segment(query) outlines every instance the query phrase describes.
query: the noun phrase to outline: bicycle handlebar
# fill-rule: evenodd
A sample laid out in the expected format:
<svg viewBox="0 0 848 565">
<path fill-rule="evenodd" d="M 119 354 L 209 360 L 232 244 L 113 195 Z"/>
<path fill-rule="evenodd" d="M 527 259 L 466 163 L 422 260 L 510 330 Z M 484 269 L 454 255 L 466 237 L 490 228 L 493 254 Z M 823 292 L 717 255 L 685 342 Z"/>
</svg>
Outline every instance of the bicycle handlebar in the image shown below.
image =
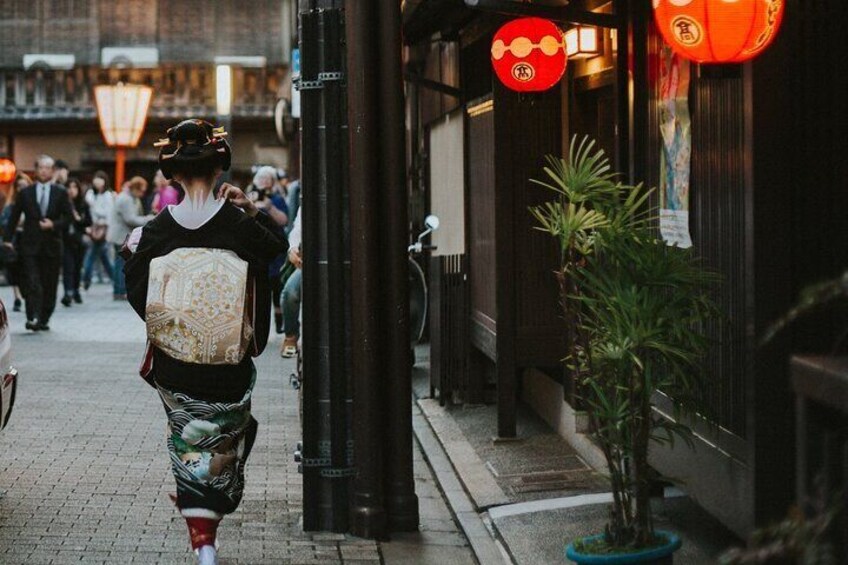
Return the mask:
<svg viewBox="0 0 848 565">
<path fill-rule="evenodd" d="M 438 247 L 434 245 L 427 244 L 423 244 L 419 241 L 408 246 L 408 253 L 420 253 L 424 251 L 432 251 L 438 249 Z"/>
</svg>

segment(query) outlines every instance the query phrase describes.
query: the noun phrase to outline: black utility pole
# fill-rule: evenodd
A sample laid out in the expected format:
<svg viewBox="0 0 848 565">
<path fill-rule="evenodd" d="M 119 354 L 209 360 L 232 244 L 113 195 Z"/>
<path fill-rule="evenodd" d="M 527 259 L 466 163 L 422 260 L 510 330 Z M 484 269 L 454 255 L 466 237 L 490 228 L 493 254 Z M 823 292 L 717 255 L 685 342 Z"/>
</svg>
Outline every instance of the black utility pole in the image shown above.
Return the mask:
<svg viewBox="0 0 848 565">
<path fill-rule="evenodd" d="M 344 27 L 341 0 L 301 0 L 299 9 L 301 58 L 301 112 L 303 208 L 302 217 L 304 270 L 303 279 L 303 344 L 304 350 L 302 467 L 304 478 L 304 530 L 348 532 L 350 478 L 352 474 L 352 443 L 350 434 L 349 295 L 350 246 L 348 224 L 346 102 L 344 87 Z"/>
<path fill-rule="evenodd" d="M 378 57 L 375 22 L 376 2 L 371 0 L 346 0 L 346 24 L 348 43 L 348 118 L 350 126 L 350 164 L 352 267 L 352 349 L 354 393 L 353 434 L 356 447 L 356 474 L 354 479 L 351 518 L 352 534 L 368 538 L 385 538 L 387 530 L 386 510 L 382 483 L 385 453 L 383 439 L 384 406 L 382 400 L 385 378 L 381 360 L 382 342 L 379 306 L 385 295 L 380 287 L 380 245 L 378 219 L 381 183 L 379 171 L 380 154 L 378 91 L 379 71 L 375 63 Z"/>
<path fill-rule="evenodd" d="M 411 376 L 411 358 L 409 316 L 409 268 L 406 248 L 409 239 L 408 196 L 406 181 L 405 120 L 402 69 L 401 2 L 378 1 L 378 7 L 380 90 L 379 95 L 381 156 L 381 197 L 380 216 L 383 278 L 385 282 L 383 338 L 387 349 L 386 410 L 386 460 L 384 480 L 389 527 L 390 531 L 414 531 L 418 529 L 418 500 L 415 494 L 412 463 Z"/>
<path fill-rule="evenodd" d="M 351 164 L 352 302 L 354 408 L 353 416 L 357 474 L 354 478 L 351 532 L 358 536 L 382 538 L 390 531 L 410 531 L 418 528 L 418 505 L 412 472 L 411 380 L 407 246 L 409 240 L 406 181 L 400 2 L 372 0 L 346 0 L 349 75 L 348 84 Z"/>
<path fill-rule="evenodd" d="M 399 2 L 372 0 L 344 0 L 346 11 L 341 9 L 342 0 L 300 0 L 302 180 L 303 190 L 303 345 L 304 349 L 303 416 L 304 529 L 346 531 L 368 538 L 385 538 L 390 531 L 410 531 L 418 528 L 418 505 L 412 471 L 411 380 L 407 249 L 408 234 L 403 95 Z"/>
</svg>

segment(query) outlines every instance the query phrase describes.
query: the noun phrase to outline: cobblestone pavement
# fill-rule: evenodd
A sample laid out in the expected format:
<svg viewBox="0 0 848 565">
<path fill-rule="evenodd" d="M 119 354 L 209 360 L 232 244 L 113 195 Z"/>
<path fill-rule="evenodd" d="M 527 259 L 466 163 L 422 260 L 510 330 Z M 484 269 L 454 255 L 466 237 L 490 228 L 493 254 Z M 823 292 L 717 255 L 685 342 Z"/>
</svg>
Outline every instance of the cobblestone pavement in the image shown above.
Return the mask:
<svg viewBox="0 0 848 565">
<path fill-rule="evenodd" d="M 8 428 L 0 436 L 0 564 L 81 563 L 192 563 L 185 526 L 166 495 L 175 490 L 164 446 L 165 419 L 158 397 L 137 375 L 145 329 L 126 303 L 111 302 L 110 287 L 96 284 L 84 297 L 87 303 L 67 309 L 59 305 L 49 333 L 24 333 L 22 315 L 11 313 L 13 358 L 21 373 L 17 404 Z M 257 360 L 259 378 L 252 408 L 261 428 L 247 470 L 245 495 L 239 511 L 225 518 L 219 531 L 221 564 L 403 562 L 474 563 L 474 558 L 435 486 L 429 469 L 416 449 L 416 478 L 422 509 L 422 531 L 381 544 L 344 535 L 302 533 L 299 523 L 302 509 L 301 479 L 290 454 L 300 434 L 296 409 L 296 395 L 287 383 L 292 364 L 283 362 L 277 354 L 278 339 L 273 339 L 264 355 Z M 2 297 L 11 307 L 9 288 L 3 288 Z"/>
</svg>

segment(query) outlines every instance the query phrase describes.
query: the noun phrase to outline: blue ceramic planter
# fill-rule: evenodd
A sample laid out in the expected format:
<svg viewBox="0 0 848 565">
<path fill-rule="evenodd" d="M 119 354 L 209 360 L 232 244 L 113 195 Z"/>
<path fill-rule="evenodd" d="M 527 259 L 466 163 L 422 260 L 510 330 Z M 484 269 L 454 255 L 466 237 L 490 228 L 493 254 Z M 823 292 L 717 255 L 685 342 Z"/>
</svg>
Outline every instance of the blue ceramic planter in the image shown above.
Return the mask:
<svg viewBox="0 0 848 565">
<path fill-rule="evenodd" d="M 664 546 L 628 553 L 609 555 L 593 555 L 580 553 L 574 549 L 574 544 L 569 544 L 566 549 L 566 557 L 579 565 L 596 565 L 669 564 L 673 563 L 673 553 L 681 547 L 682 543 L 679 537 L 672 533 L 664 531 L 655 531 L 656 534 L 666 538 L 667 542 Z M 582 539 L 586 540 L 602 539 L 603 534 Z"/>
</svg>

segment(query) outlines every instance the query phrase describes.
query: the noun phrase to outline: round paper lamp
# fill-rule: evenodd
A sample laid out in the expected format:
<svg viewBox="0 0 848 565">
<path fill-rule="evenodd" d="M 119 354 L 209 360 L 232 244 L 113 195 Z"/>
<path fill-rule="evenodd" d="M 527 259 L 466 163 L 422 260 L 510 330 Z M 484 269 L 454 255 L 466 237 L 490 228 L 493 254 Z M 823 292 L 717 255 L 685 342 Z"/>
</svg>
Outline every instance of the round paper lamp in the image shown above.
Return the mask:
<svg viewBox="0 0 848 565">
<path fill-rule="evenodd" d="M 9 159 L 3 158 L 0 161 L 0 184 L 4 184 L 13 182 L 17 171 L 14 162 Z"/>
<path fill-rule="evenodd" d="M 537 92 L 549 89 L 559 82 L 565 70 L 567 63 L 562 32 L 552 21 L 533 17 L 514 20 L 501 27 L 494 37 L 491 49 L 491 57 L 494 70 L 500 81 L 510 89 L 521 92 Z"/>
<path fill-rule="evenodd" d="M 653 0 L 654 13 L 657 26 L 665 41 L 680 55 L 695 62 L 711 64 L 744 62 L 760 54 L 774 39 L 780 26 L 784 12 L 785 0 Z"/>
</svg>

